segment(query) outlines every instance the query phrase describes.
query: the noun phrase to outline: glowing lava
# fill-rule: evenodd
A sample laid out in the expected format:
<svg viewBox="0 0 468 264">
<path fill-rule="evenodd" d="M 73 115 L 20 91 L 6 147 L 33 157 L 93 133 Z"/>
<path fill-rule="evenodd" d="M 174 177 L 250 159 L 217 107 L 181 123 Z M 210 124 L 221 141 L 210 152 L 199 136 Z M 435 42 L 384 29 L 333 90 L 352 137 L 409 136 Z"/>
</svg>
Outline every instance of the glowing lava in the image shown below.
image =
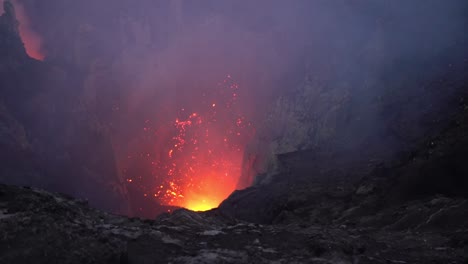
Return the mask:
<svg viewBox="0 0 468 264">
<path fill-rule="evenodd" d="M 154 153 L 147 153 L 147 157 L 151 158 L 153 186 L 141 186 L 142 195 L 149 193 L 163 205 L 183 207 L 197 211 L 205 211 L 216 207 L 236 189 L 240 177 L 244 148 L 253 135 L 253 127 L 242 114 L 242 109 L 237 103 L 239 85 L 228 75 L 211 94 L 204 94 L 203 98 L 190 111 L 186 108 L 182 108 L 175 119 L 169 124 L 160 124 L 153 128 L 149 119 L 145 125 L 144 132 L 159 138 Z M 140 185 L 146 180 L 142 179 Z M 134 178 L 131 184 L 135 184 Z"/>
</svg>

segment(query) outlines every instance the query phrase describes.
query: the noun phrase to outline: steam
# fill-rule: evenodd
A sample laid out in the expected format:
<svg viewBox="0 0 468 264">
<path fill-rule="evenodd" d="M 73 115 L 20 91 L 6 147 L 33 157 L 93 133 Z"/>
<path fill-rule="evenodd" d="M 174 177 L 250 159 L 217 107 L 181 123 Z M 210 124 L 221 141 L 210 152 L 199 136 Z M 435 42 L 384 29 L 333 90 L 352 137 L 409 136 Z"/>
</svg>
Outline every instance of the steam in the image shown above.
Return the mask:
<svg viewBox="0 0 468 264">
<path fill-rule="evenodd" d="M 376 101 L 397 92 L 408 98 L 421 97 L 420 105 L 436 108 L 447 102 L 447 98 L 432 94 L 427 95 L 420 85 L 448 69 L 438 66 L 458 63 L 467 58 L 466 37 L 466 4 L 464 0 L 442 1 L 435 0 L 415 1 L 311 1 L 307 0 L 203 1 L 48 0 L 26 1 L 16 0 L 18 16 L 22 25 L 20 29 L 28 54 L 38 59 L 44 59 L 42 48 L 46 47 L 49 62 L 59 64 L 65 62 L 79 70 L 83 76 L 83 104 L 98 117 L 101 124 L 110 131 L 123 183 L 128 185 L 135 201 L 140 201 L 141 191 L 131 189 L 140 176 L 144 184 L 152 182 L 152 167 L 142 159 L 129 161 L 128 156 L 139 157 L 156 151 L 161 145 L 156 144 L 161 138 L 148 139 L 143 129 L 147 120 L 158 125 L 172 123 L 183 108 L 188 112 L 198 109 L 204 99 L 203 94 L 209 93 L 228 73 L 234 76 L 242 90 L 240 98 L 242 114 L 260 130 L 255 142 L 246 143 L 251 152 L 246 154 L 246 170 L 259 165 L 255 157 L 314 147 L 335 138 L 339 139 L 330 148 L 343 148 L 354 151 L 362 149 L 364 142 L 380 146 L 377 151 L 396 151 L 406 142 L 386 135 L 389 128 Z M 423 111 L 415 106 L 408 109 L 396 109 L 394 113 L 412 112 L 417 120 Z M 252 183 L 255 172 L 245 172 L 248 177 L 241 179 L 238 186 L 246 187 Z M 399 84 L 417 77 L 419 81 L 403 86 Z M 131 167 L 138 169 L 135 175 L 124 174 Z M 132 178 L 132 184 L 125 182 L 125 178 Z M 394 87 L 405 87 L 395 92 Z"/>
</svg>

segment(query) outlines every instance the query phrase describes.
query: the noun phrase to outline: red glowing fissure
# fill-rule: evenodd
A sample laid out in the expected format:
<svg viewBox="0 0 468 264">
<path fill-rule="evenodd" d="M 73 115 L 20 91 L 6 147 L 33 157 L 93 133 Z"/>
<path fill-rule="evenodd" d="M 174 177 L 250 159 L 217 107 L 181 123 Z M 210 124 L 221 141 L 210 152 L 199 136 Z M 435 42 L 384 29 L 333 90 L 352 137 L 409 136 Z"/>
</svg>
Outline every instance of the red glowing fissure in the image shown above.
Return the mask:
<svg viewBox="0 0 468 264">
<path fill-rule="evenodd" d="M 164 143 L 155 147 L 160 154 L 151 162 L 153 168 L 152 175 L 155 179 L 155 186 L 141 188 L 145 197 L 152 195 L 160 204 L 187 208 L 192 210 L 201 211 L 217 207 L 221 201 L 236 189 L 241 175 L 241 167 L 243 159 L 244 148 L 253 136 L 254 130 L 252 125 L 242 113 L 242 109 L 238 103 L 239 86 L 228 74 L 211 96 L 205 95 L 198 106 L 193 107 L 193 111 L 182 108 L 175 119 L 169 124 L 160 124 L 156 126 L 151 126 L 151 121 L 147 120 L 143 131 L 155 137 L 165 137 L 159 141 Z M 127 178 L 127 184 L 143 184 L 144 180 L 138 182 L 132 178 Z M 164 130 L 170 132 L 159 133 Z"/>
</svg>

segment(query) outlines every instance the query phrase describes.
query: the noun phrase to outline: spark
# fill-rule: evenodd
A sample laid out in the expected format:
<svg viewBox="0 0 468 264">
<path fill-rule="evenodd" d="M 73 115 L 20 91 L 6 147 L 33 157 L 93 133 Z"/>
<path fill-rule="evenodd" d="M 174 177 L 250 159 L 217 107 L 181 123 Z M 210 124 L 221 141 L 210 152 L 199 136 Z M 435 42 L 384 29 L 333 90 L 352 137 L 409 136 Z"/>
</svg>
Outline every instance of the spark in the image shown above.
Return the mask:
<svg viewBox="0 0 468 264">
<path fill-rule="evenodd" d="M 144 131 L 166 131 L 170 129 L 163 144 L 155 145 L 154 152 L 162 151 L 163 155 L 151 155 L 152 159 L 151 163 L 154 170 L 152 174 L 156 183 L 152 189 L 153 196 L 160 204 L 164 205 L 184 207 L 196 211 L 208 210 L 216 207 L 235 190 L 241 173 L 241 167 L 243 159 L 243 148 L 253 136 L 253 129 L 249 126 L 244 125 L 247 119 L 242 113 L 244 109 L 238 105 L 237 95 L 240 86 L 232 79 L 231 75 L 227 75 L 223 81 L 219 83 L 213 94 L 203 94 L 208 99 L 193 108 L 181 107 L 179 113 L 173 117 L 172 122 L 159 124 L 160 127 L 152 127 L 157 123 L 150 120 L 145 120 Z M 142 180 L 138 182 L 142 190 L 147 187 Z M 163 137 L 164 133 L 158 136 Z"/>
</svg>

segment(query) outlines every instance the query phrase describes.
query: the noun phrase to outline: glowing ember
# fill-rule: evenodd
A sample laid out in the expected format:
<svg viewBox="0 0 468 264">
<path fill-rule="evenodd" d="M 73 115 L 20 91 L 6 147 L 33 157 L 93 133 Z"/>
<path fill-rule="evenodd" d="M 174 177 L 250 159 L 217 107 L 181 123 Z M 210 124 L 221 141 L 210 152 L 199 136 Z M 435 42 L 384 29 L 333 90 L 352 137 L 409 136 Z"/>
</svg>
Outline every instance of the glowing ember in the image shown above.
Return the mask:
<svg viewBox="0 0 468 264">
<path fill-rule="evenodd" d="M 151 122 L 146 122 L 144 132 L 157 138 L 160 143 L 155 145 L 154 159 L 150 161 L 154 168 L 152 174 L 155 183 L 154 187 L 142 186 L 142 193 L 152 192 L 154 197 L 163 205 L 184 207 L 192 210 L 201 211 L 207 210 L 217 207 L 219 203 L 235 190 L 241 175 L 241 169 L 244 147 L 253 135 L 253 129 L 251 125 L 241 113 L 242 109 L 237 104 L 238 84 L 228 75 L 224 81 L 220 83 L 217 89 L 211 92 L 209 96 L 205 93 L 199 105 L 195 107 L 190 111 L 185 107 L 180 110 L 178 115 L 171 124 L 160 124 L 154 129 L 148 128 Z"/>
</svg>

